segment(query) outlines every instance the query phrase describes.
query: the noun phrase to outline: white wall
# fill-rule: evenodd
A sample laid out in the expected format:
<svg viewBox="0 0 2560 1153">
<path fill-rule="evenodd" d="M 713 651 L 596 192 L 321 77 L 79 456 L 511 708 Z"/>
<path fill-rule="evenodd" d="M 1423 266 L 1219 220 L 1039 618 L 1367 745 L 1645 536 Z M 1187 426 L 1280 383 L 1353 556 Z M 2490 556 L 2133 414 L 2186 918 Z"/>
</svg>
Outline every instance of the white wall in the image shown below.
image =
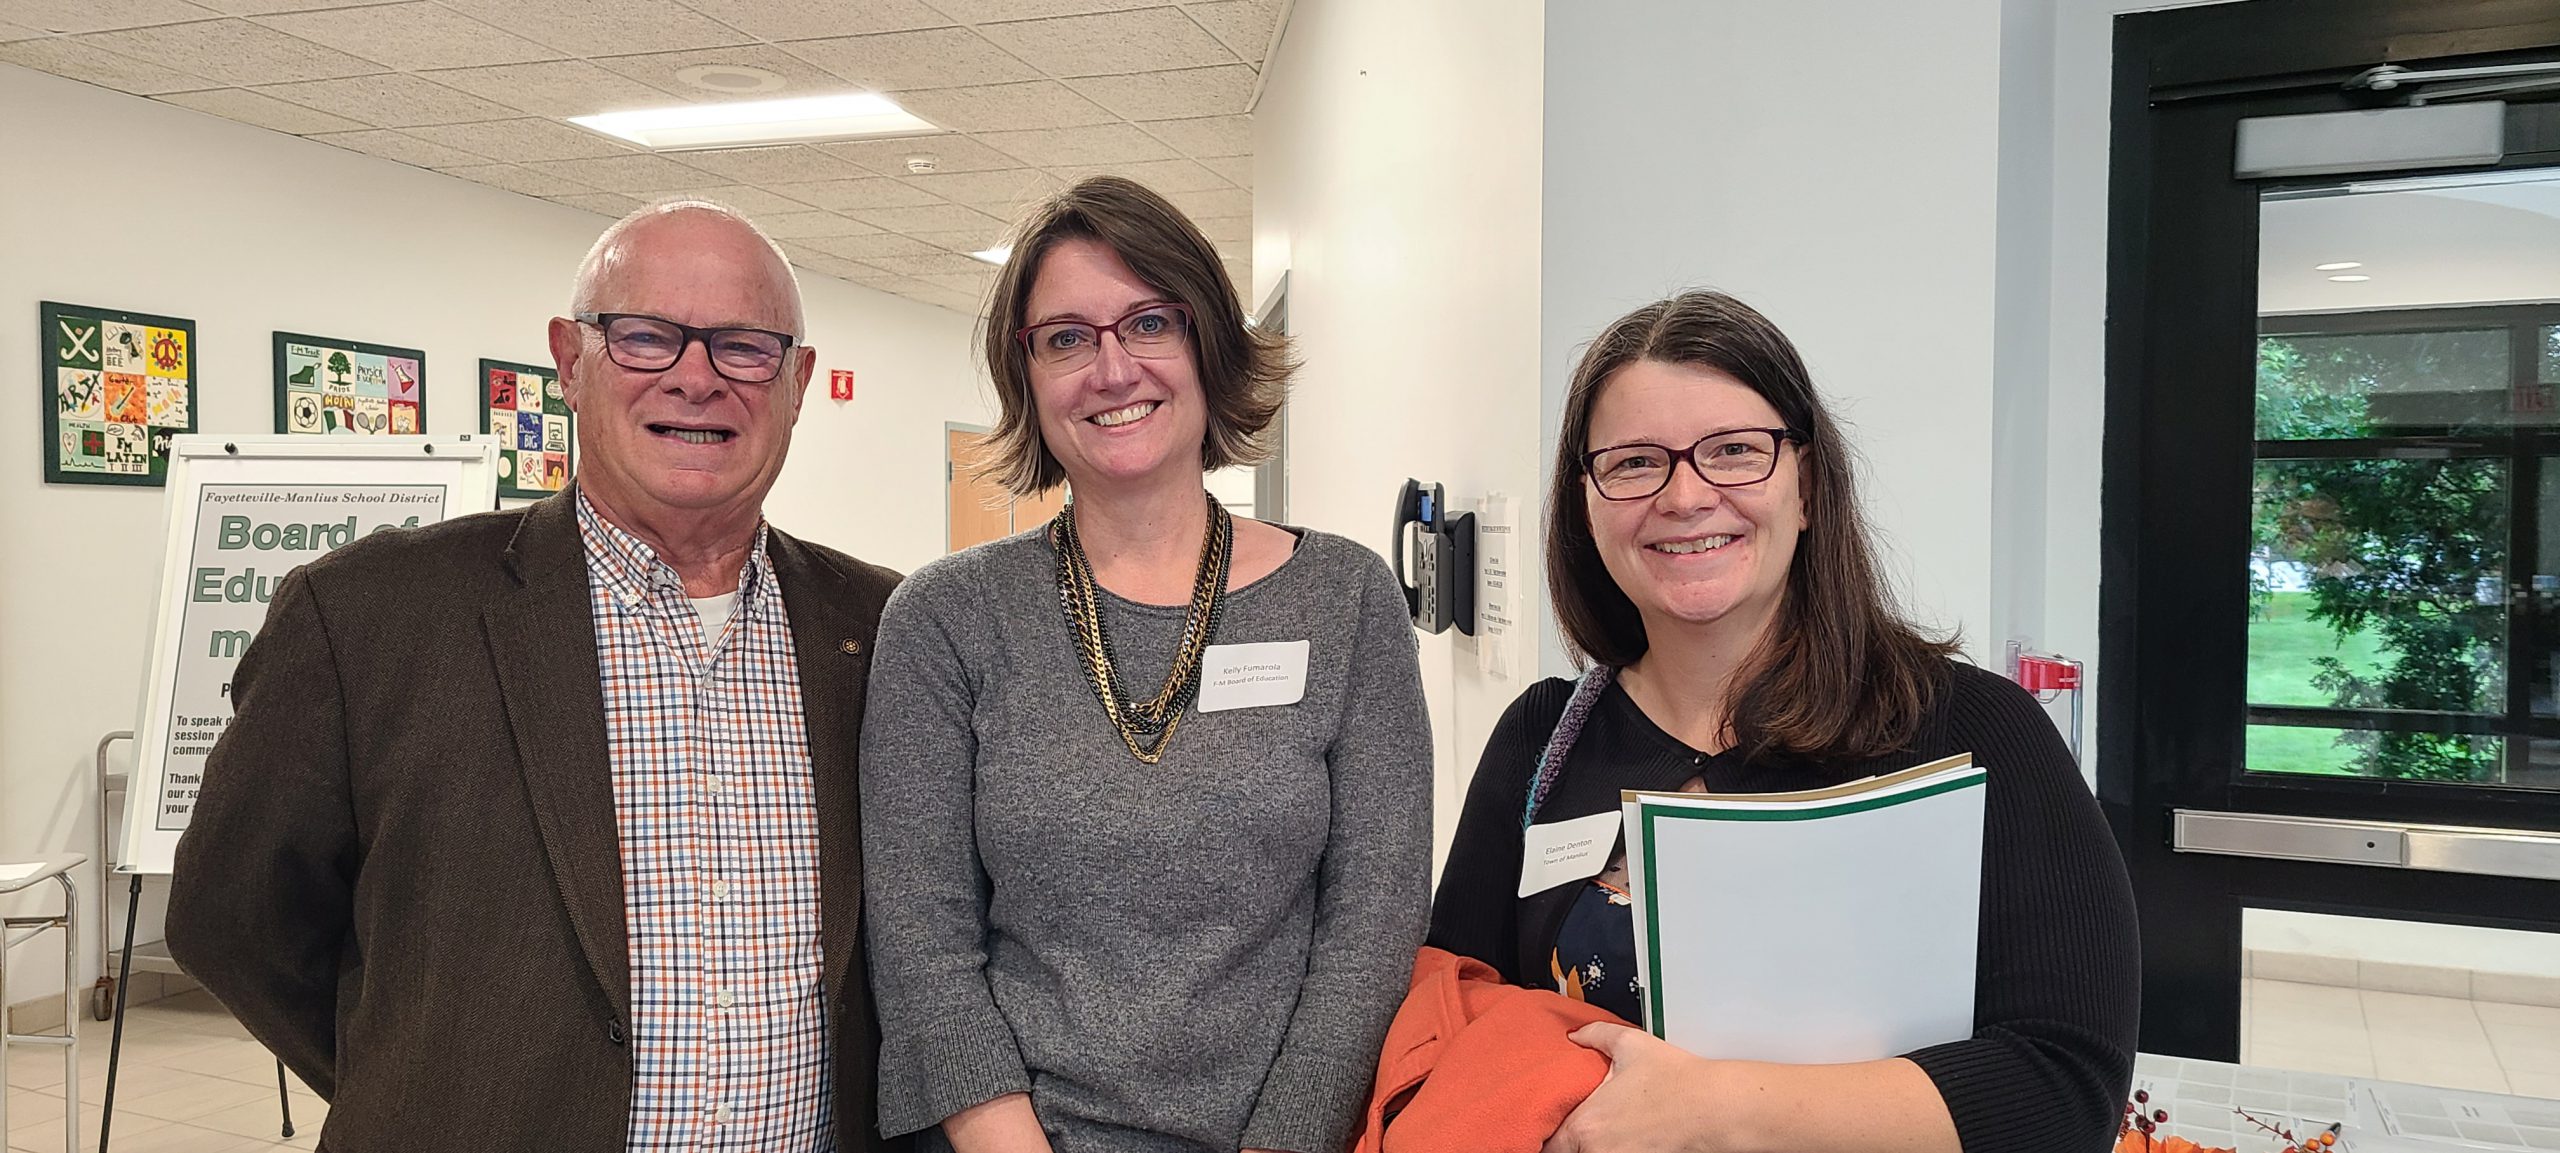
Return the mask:
<svg viewBox="0 0 2560 1153">
<path fill-rule="evenodd" d="M 1298 0 L 1256 112 L 1255 304 L 1285 272 L 1289 278 L 1288 326 L 1306 363 L 1289 414 L 1289 519 L 1388 550 L 1391 505 L 1404 478 L 1442 482 L 1459 511 L 1492 491 L 1512 495 L 1529 521 L 1539 500 L 1538 374 L 1541 10 L 1530 0 Z M 1444 851 L 1475 759 L 1495 719 L 1535 674 L 1534 641 L 1509 680 L 1478 673 L 1473 642 L 1452 632 L 1421 641 L 1439 777 L 1437 845 Z M 1535 638 L 1544 610 L 1532 541 L 1522 542 L 1520 637 Z"/>
<path fill-rule="evenodd" d="M 1969 652 L 1986 662 L 2000 651 L 1992 632 L 1995 219 L 1999 192 L 2001 0 L 1816 0 L 1787 4 L 1693 4 L 1672 0 L 1550 6 L 1546 63 L 1542 442 L 1551 444 L 1573 358 L 1608 321 L 1643 303 L 1691 286 L 1725 290 L 1760 309 L 1794 340 L 1864 463 L 1860 483 L 1892 577 L 1924 624 L 1963 628 Z"/>
<path fill-rule="evenodd" d="M 19 397 L 0 407 L 0 528 L 12 543 L 0 556 L 0 861 L 94 846 L 91 749 L 105 731 L 133 728 L 161 542 L 161 490 L 40 484 L 40 435 L 30 378 L 39 299 L 191 317 L 197 323 L 202 431 L 272 432 L 270 330 L 282 329 L 421 347 L 429 353 L 429 432 L 475 432 L 477 359 L 547 360 L 543 322 L 564 308 L 574 267 L 606 220 L 595 215 L 0 64 L 0 155 L 23 160 L 0 190 L 0 367 Z M 825 400 L 822 370 L 769 512 L 778 526 L 905 570 L 941 553 L 942 421 L 987 419 L 966 317 L 813 274 L 803 282 L 820 367 L 854 367 L 858 397 L 848 405 Z M 23 1001 L 57 987 L 59 967 L 22 948 L 11 972 L 11 999 Z M 101 891 L 94 868 L 80 878 L 89 895 Z M 157 914 L 145 913 L 144 939 L 156 935 Z"/>
</svg>

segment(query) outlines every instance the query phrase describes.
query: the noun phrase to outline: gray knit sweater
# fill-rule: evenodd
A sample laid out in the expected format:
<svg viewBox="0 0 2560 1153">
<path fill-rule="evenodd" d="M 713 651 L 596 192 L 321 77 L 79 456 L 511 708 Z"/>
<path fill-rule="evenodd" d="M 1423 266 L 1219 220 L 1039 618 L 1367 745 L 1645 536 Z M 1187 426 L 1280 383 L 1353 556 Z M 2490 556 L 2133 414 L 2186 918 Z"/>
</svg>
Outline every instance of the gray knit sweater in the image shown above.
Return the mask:
<svg viewBox="0 0 2560 1153">
<path fill-rule="evenodd" d="M 1079 663 L 1060 608 L 1051 544 L 1035 530 L 930 563 L 899 586 L 884 611 L 874 653 L 860 762 L 868 949 L 881 1028 L 879 1128 L 887 1136 L 932 1129 L 961 1109 L 1026 1089 L 1057 1153 L 1270 1149 L 1339 1153 L 1368 1095 L 1383 1034 L 1403 995 L 1428 918 L 1431 746 L 1413 635 L 1394 579 L 1376 554 L 1340 537 L 1309 531 L 1279 570 L 1229 595 L 1213 644 L 1310 640 L 1305 698 L 1293 705 L 1188 714 L 1159 765 L 1139 763 L 1111 727 Z M 1125 686 L 1150 698 L 1171 664 L 1186 609 L 1140 605 L 1105 594 L 1103 618 Z"/>
</svg>

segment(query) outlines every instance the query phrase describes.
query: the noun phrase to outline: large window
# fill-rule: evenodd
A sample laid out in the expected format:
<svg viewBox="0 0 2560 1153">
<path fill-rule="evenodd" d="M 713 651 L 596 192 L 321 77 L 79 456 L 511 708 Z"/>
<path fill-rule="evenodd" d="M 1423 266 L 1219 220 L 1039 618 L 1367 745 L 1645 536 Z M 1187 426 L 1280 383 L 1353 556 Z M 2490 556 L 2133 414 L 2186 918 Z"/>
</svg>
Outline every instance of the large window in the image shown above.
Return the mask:
<svg viewBox="0 0 2560 1153">
<path fill-rule="evenodd" d="M 2257 346 L 2246 769 L 2254 773 L 2350 775 L 2560 789 L 2560 397 L 2560 305 L 2266 317 Z"/>
</svg>

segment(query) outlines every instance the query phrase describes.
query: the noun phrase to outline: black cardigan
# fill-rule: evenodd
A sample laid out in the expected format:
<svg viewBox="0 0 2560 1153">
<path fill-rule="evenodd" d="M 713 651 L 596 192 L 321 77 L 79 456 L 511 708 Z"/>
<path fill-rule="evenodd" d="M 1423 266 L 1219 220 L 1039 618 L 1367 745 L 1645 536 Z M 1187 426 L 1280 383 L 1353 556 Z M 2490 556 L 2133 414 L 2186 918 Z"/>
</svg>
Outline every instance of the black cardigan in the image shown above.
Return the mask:
<svg viewBox="0 0 2560 1153">
<path fill-rule="evenodd" d="M 1536 819 L 1543 824 L 1617 808 L 1621 789 L 1669 790 L 1700 774 L 1713 792 L 1773 792 L 1829 786 L 1968 751 L 1988 773 L 1975 1030 L 1973 1037 L 1906 1054 L 1930 1076 L 1947 1105 L 1966 1153 L 2074 1153 L 2108 1148 L 2119 1126 L 2131 1076 L 2138 1012 L 2140 964 L 2130 883 L 2110 831 L 2051 722 L 2024 689 L 1981 669 L 1954 663 L 1910 749 L 1867 761 L 1825 763 L 1699 754 L 1653 724 L 1617 684 L 1605 692 Z M 1436 896 L 1429 944 L 1490 963 L 1511 983 L 1544 987 L 1548 955 L 1578 887 L 1567 885 L 1518 899 L 1522 810 L 1529 775 L 1572 691 L 1571 681 L 1550 678 L 1524 691 L 1499 720 L 1474 776 Z"/>
</svg>

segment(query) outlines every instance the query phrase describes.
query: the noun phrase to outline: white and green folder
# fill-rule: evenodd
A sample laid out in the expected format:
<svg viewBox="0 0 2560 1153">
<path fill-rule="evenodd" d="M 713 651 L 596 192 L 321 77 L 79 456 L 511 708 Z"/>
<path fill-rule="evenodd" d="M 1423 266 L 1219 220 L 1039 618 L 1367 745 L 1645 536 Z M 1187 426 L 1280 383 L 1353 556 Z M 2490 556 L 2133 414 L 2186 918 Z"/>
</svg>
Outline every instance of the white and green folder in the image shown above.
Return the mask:
<svg viewBox="0 0 2560 1153">
<path fill-rule="evenodd" d="M 1892 774 L 1808 792 L 1738 795 L 1625 791 L 1622 795 L 1639 969 L 1650 1031 L 1700 1057 L 1799 1063 L 1835 1063 L 1879 1059 L 1972 1035 L 1983 833 L 1984 772 L 1963 754 Z"/>
</svg>

